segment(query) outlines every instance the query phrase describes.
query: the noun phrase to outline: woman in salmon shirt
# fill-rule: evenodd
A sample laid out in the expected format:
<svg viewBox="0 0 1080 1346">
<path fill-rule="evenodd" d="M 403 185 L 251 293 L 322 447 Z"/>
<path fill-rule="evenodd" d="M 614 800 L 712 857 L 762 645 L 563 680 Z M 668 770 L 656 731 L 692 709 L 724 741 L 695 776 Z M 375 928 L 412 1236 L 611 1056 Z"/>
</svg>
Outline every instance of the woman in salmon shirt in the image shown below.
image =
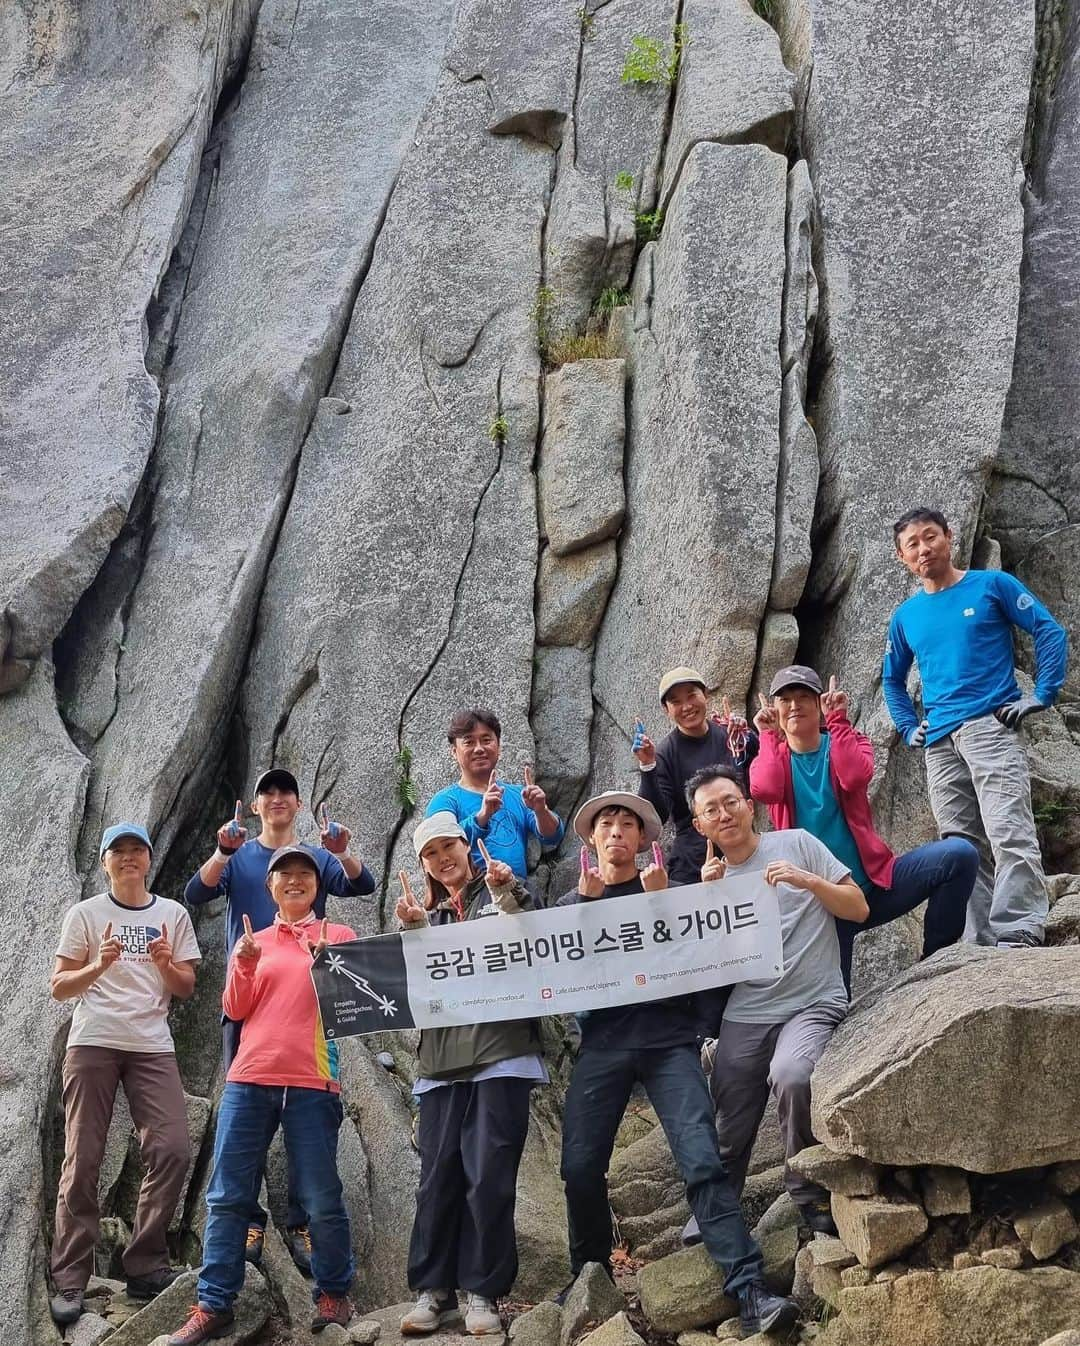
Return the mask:
<svg viewBox="0 0 1080 1346">
<path fill-rule="evenodd" d="M 278 910 L 272 926 L 254 933 L 245 916 L 245 932 L 234 948 L 222 1001 L 227 1017 L 244 1021 L 244 1031 L 222 1095 L 216 1130 L 212 1173 L 206 1196 L 208 1211 L 197 1300 L 184 1327 L 168 1339 L 169 1346 L 189 1346 L 225 1335 L 234 1320 L 233 1304 L 243 1284 L 248 1216 L 259 1193 L 270 1143 L 279 1125 L 298 1186 L 296 1194 L 310 1218 L 315 1333 L 333 1322 L 345 1327 L 354 1311 L 347 1294 L 355 1271 L 349 1221 L 337 1168 L 338 1133 L 342 1117 L 336 1043 L 326 1041 L 310 972 L 312 958 L 326 946 L 357 938 L 351 927 L 318 920 L 311 911 L 319 890 L 318 859 L 305 846 L 280 847 L 270 860 L 266 884 Z"/>
</svg>

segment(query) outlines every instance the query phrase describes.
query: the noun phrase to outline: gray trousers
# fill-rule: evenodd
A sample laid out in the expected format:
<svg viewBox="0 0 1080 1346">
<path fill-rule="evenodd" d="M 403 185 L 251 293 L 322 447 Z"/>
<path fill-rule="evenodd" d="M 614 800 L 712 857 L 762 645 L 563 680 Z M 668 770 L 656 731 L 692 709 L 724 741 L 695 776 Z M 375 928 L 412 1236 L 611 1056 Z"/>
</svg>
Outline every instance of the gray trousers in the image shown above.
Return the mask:
<svg viewBox="0 0 1080 1346">
<path fill-rule="evenodd" d="M 967 722 L 925 750 L 930 805 L 942 836 L 962 836 L 977 846 L 980 856 L 979 869 L 967 910 L 963 941 L 990 946 L 1029 935 L 1042 942 L 1048 906 L 1045 878 L 1031 804 L 1029 768 L 1020 733 L 1003 725 L 991 714 Z"/>
<path fill-rule="evenodd" d="M 720 1026 L 710 1086 L 715 1108 L 720 1151 L 737 1194 L 743 1190 L 752 1147 L 771 1091 L 776 1095 L 779 1121 L 787 1159 L 816 1143 L 810 1124 L 810 1077 L 845 1009 L 817 1004 L 801 1011 L 785 1023 L 739 1023 L 725 1019 Z M 789 1170 L 785 1170 L 785 1187 L 799 1205 L 828 1200 L 825 1190 Z"/>
</svg>

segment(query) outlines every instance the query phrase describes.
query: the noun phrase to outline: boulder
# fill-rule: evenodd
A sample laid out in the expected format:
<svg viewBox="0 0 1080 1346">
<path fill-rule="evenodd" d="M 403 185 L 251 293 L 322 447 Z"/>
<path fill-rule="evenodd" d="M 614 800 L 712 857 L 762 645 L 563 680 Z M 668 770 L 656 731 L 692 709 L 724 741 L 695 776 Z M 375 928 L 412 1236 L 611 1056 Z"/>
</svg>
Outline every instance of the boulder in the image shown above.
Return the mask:
<svg viewBox="0 0 1080 1346">
<path fill-rule="evenodd" d="M 1069 1207 L 1060 1198 L 1052 1197 L 1014 1219 L 1013 1224 L 1020 1241 L 1037 1261 L 1046 1261 L 1066 1245 L 1075 1241 L 1080 1235 L 1080 1229 Z"/>
<path fill-rule="evenodd" d="M 66 1329 L 64 1340 L 67 1346 L 99 1346 L 114 1330 L 113 1325 L 108 1320 L 93 1312 L 84 1312 L 74 1325 Z"/>
<path fill-rule="evenodd" d="M 625 1312 L 621 1311 L 608 1319 L 600 1326 L 578 1340 L 585 1346 L 620 1346 L 644 1346 L 643 1339 L 634 1329 Z"/>
<path fill-rule="evenodd" d="M 537 572 L 536 610 L 537 641 L 539 645 L 589 647 L 595 638 L 616 573 L 617 565 L 615 541 L 609 540 L 565 556 L 559 556 L 549 546 L 541 554 Z"/>
<path fill-rule="evenodd" d="M 1049 1185 L 1057 1192 L 1065 1196 L 1073 1196 L 1080 1191 L 1080 1160 L 1071 1162 L 1055 1165 L 1048 1178 Z"/>
<path fill-rule="evenodd" d="M 862 1265 L 873 1268 L 881 1266 L 909 1248 L 926 1233 L 928 1226 L 926 1215 L 920 1206 L 911 1202 L 890 1201 L 876 1197 L 848 1197 L 832 1194 L 831 1208 L 841 1241 L 858 1259 Z"/>
<path fill-rule="evenodd" d="M 1050 910 L 1045 927 L 1045 937 L 1047 945 L 1052 946 L 1080 944 L 1080 892 L 1070 892 L 1059 900 Z"/>
<path fill-rule="evenodd" d="M 563 1305 L 560 1335 L 560 1346 L 570 1346 L 577 1338 L 587 1323 L 601 1324 L 621 1313 L 625 1307 L 625 1299 L 611 1280 L 605 1269 L 597 1263 L 587 1263 L 577 1277 Z"/>
<path fill-rule="evenodd" d="M 593 709 L 591 691 L 591 655 L 573 646 L 539 648 L 535 655 L 532 697 L 531 725 L 537 741 L 535 776 L 550 797 L 552 806 L 565 812 L 572 808 L 589 773 L 589 747 Z"/>
<path fill-rule="evenodd" d="M 795 1262 L 799 1249 L 799 1230 L 794 1224 L 773 1229 L 759 1239 L 764 1262 L 766 1283 L 774 1293 L 786 1295 L 791 1291 L 795 1268 Z"/>
<path fill-rule="evenodd" d="M 1004 953 L 959 945 L 900 975 L 890 986 L 858 1001 L 832 1038 L 812 1076 L 813 1131 L 831 1148 L 889 1165 L 937 1164 L 986 1174 L 1080 1157 L 1080 986 L 1080 950 L 1067 948 Z M 1053 1071 L 1042 1068 L 1047 1059 L 1056 1063 Z"/>
<path fill-rule="evenodd" d="M 347 1340 L 355 1346 L 373 1346 L 381 1334 L 381 1324 L 372 1320 L 363 1320 L 357 1323 L 351 1324 L 347 1330 Z"/>
<path fill-rule="evenodd" d="M 1057 1334 L 1043 1342 L 1040 1346 L 1080 1346 L 1080 1329 L 1070 1329 Z"/>
<path fill-rule="evenodd" d="M 972 1208 L 970 1188 L 966 1174 L 957 1169 L 950 1169 L 937 1166 L 932 1166 L 920 1171 L 920 1179 L 922 1203 L 928 1216 L 936 1217 L 971 1213 Z"/>
<path fill-rule="evenodd" d="M 543 1300 L 528 1311 L 515 1318 L 510 1325 L 509 1334 L 510 1341 L 517 1346 L 559 1346 L 562 1321 L 562 1308 L 550 1300 Z"/>
<path fill-rule="evenodd" d="M 673 1334 L 720 1321 L 738 1312 L 738 1304 L 723 1293 L 724 1276 L 701 1244 L 669 1255 L 642 1267 L 638 1274 L 638 1290 L 642 1311 L 651 1327 L 658 1333 Z"/>
<path fill-rule="evenodd" d="M 186 1319 L 190 1305 L 195 1302 L 196 1273 L 189 1272 L 179 1278 L 164 1291 L 124 1321 L 108 1339 L 113 1346 L 143 1346 L 157 1338 L 176 1331 Z M 228 1346 L 249 1341 L 258 1334 L 269 1319 L 271 1308 L 271 1300 L 265 1280 L 251 1264 L 245 1264 L 244 1284 L 234 1306 L 235 1320 L 233 1327 L 221 1340 Z"/>
<path fill-rule="evenodd" d="M 1038 1268 L 1024 1273 L 983 1266 L 962 1271 L 914 1272 L 891 1282 L 841 1290 L 839 1299 L 840 1311 L 821 1340 L 825 1346 L 881 1346 L 882 1342 L 901 1343 L 905 1346 L 1038 1346 L 1049 1335 L 1080 1320 L 1080 1274 L 1057 1268 Z"/>
<path fill-rule="evenodd" d="M 563 556 L 615 536 L 621 527 L 625 506 L 623 479 L 624 415 L 624 361 L 589 359 L 566 364 L 546 378 L 544 424 L 538 471 L 538 491 L 541 527 L 554 554 Z"/>
<path fill-rule="evenodd" d="M 839 1155 L 822 1144 L 801 1151 L 789 1161 L 789 1167 L 802 1176 L 833 1193 L 846 1196 L 875 1195 L 880 1189 L 881 1169 L 857 1156 Z"/>
<path fill-rule="evenodd" d="M 989 1249 L 980 1254 L 979 1261 L 986 1265 L 1011 1270 L 1019 1270 L 1023 1264 L 1023 1251 L 1018 1245 L 1012 1244 Z"/>
</svg>

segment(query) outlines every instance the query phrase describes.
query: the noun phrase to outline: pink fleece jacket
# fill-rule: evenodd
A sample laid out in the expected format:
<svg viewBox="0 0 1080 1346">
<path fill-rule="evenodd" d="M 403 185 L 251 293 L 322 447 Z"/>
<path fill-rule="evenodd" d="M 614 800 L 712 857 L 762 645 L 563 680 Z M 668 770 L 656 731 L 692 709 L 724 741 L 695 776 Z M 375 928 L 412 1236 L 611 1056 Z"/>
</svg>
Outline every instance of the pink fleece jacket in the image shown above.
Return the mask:
<svg viewBox="0 0 1080 1346">
<path fill-rule="evenodd" d="M 851 725 L 844 711 L 832 711 L 826 717 L 826 730 L 830 736 L 830 779 L 842 813 L 852 834 L 864 869 L 871 882 L 884 889 L 891 888 L 896 856 L 875 830 L 867 791 L 874 772 L 874 751 L 870 740 Z M 767 729 L 761 736 L 758 755 L 751 764 L 749 776 L 752 798 L 767 806 L 774 828 L 781 830 L 798 826 L 795 810 L 790 748 L 783 733 Z"/>
<path fill-rule="evenodd" d="M 225 1016 L 243 1022 L 239 1049 L 226 1078 L 230 1082 L 308 1088 L 340 1093 L 336 1043 L 326 1041 L 311 973 L 310 945 L 318 940 L 321 923 L 314 917 L 291 926 L 276 918 L 274 924 L 253 934 L 262 952 L 258 960 L 231 957 L 222 1003 Z M 354 941 L 356 933 L 347 926 L 331 923 L 326 930 L 330 944 Z"/>
</svg>

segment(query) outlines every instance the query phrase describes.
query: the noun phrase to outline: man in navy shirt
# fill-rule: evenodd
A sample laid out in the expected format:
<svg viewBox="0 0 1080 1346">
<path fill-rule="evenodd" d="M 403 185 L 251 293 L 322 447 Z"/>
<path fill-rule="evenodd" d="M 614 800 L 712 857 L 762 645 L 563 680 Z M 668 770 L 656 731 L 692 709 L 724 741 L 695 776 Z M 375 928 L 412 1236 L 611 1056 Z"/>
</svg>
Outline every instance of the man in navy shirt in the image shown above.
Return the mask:
<svg viewBox="0 0 1080 1346">
<path fill-rule="evenodd" d="M 220 897 L 226 897 L 226 951 L 228 956 L 244 933 L 245 915 L 256 932 L 272 925 L 277 911 L 266 884 L 269 861 L 278 847 L 297 844 L 295 821 L 301 807 L 298 781 L 290 771 L 275 767 L 262 773 L 256 780 L 252 810 L 262 823 L 259 836 L 249 839 L 243 823 L 243 801 L 237 800 L 235 817 L 218 828 L 216 850 L 187 883 L 183 900 L 193 907 Z M 309 847 L 320 869 L 320 884 L 313 910 L 319 921 L 325 916 L 327 894 L 339 897 L 367 896 L 375 892 L 375 879 L 359 859 L 350 852 L 351 831 L 328 818 L 324 804 L 319 847 Z M 298 1266 L 306 1272 L 310 1266 L 310 1244 L 306 1214 L 293 1197 L 293 1180 L 290 1172 L 287 1241 Z M 239 1045 L 242 1023 L 222 1017 L 223 1069 L 228 1072 Z M 251 1215 L 247 1249 L 248 1261 L 260 1261 L 266 1215 L 257 1205 Z"/>
<path fill-rule="evenodd" d="M 492 858 L 505 862 L 520 879 L 527 877 L 527 843 L 530 836 L 536 837 L 544 849 L 554 849 L 562 840 L 566 825 L 548 806 L 544 790 L 532 780 L 531 770 L 526 767 L 524 786 L 497 780 L 496 769 L 501 750 L 501 723 L 491 710 L 475 708 L 458 711 L 452 718 L 447 734 L 451 753 L 460 770 L 459 780 L 435 794 L 425 810 L 426 818 L 443 811 L 452 812 L 467 835 L 474 864 L 482 870 L 485 863 L 477 844 L 481 839 Z"/>
<path fill-rule="evenodd" d="M 925 749 L 930 802 L 941 834 L 967 837 L 980 848 L 980 871 L 968 907 L 965 941 L 1005 948 L 1042 944 L 1048 905 L 1044 873 L 1031 805 L 1028 763 L 1017 731 L 1027 716 L 1051 706 L 1066 676 L 1067 635 L 1040 601 L 1012 576 L 1000 571 L 960 570 L 951 561 L 952 533 L 943 514 L 923 507 L 906 512 L 893 527 L 899 559 L 923 586 L 894 612 L 890 623 L 883 668 L 883 690 L 894 724 L 908 745 Z M 1015 676 L 1012 628 L 1018 627 L 1033 636 L 1037 669 L 1033 695 L 1022 695 Z M 921 677 L 924 718 L 918 717 L 906 686 L 907 673 L 917 660 Z"/>
</svg>

